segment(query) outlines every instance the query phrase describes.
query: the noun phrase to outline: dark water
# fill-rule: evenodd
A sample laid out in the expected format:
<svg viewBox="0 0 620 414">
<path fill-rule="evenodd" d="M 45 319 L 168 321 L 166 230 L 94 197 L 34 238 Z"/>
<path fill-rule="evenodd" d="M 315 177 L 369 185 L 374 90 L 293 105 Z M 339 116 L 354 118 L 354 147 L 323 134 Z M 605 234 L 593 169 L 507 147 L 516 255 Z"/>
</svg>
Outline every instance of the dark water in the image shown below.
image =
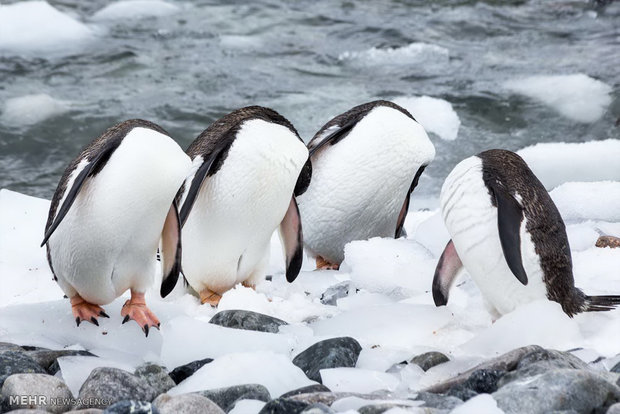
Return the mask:
<svg viewBox="0 0 620 414">
<path fill-rule="evenodd" d="M 44 57 L 0 55 L 0 105 L 9 98 L 40 92 L 71 103 L 71 111 L 25 128 L 0 124 L 0 187 L 49 198 L 67 163 L 89 142 L 109 126 L 124 119 L 139 117 L 161 124 L 184 148 L 212 121 L 238 107 L 255 104 L 272 107 L 291 120 L 306 141 L 333 116 L 353 106 L 376 98 L 427 95 L 451 101 L 462 123 L 457 140 L 448 142 L 431 135 L 437 149 L 436 161 L 426 171 L 416 192 L 422 195 L 435 195 L 452 166 L 464 157 L 492 147 L 516 149 L 538 142 L 596 140 L 619 136 L 620 128 L 613 126 L 620 113 L 620 3 L 598 8 L 587 1 L 536 0 L 532 1 L 274 1 L 225 2 L 199 1 L 180 3 L 181 11 L 171 16 L 97 24 L 104 33 L 81 50 L 68 56 Z M 612 102 L 604 116 L 593 124 L 576 123 L 535 100 L 507 92 L 501 85 L 509 79 L 538 74 L 550 75 L 584 73 L 613 87 Z M 346 52 L 362 52 L 371 48 L 396 48 L 420 41 L 448 49 L 449 59 L 408 61 L 406 57 L 377 61 L 338 58 Z M 108 3 L 104 1 L 52 0 L 51 5 L 92 26 L 91 16 Z"/>
</svg>

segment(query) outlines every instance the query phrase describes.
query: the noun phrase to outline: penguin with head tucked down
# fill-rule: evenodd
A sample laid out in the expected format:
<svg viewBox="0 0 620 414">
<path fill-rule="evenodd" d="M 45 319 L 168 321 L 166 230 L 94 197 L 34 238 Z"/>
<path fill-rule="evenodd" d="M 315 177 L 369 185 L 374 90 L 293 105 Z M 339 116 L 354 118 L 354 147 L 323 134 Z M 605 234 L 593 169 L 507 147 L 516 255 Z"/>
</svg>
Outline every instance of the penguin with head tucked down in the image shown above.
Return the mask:
<svg viewBox="0 0 620 414">
<path fill-rule="evenodd" d="M 447 177 L 441 191 L 440 200 L 442 215 L 451 238 L 439 260 L 435 273 L 432 289 L 435 304 L 439 306 L 447 304 L 450 288 L 463 265 L 480 290 L 491 313 L 496 317 L 510 312 L 521 304 L 545 298 L 559 303 L 566 314 L 572 316 L 581 312 L 611 310 L 620 303 L 620 296 L 587 296 L 574 285 L 570 247 L 561 215 L 546 190 L 521 157 L 512 152 L 504 150 L 489 150 L 461 161 Z"/>
<path fill-rule="evenodd" d="M 42 246 L 46 243 L 48 261 L 57 282 L 70 300 L 77 325 L 83 320 L 98 325 L 97 317 L 109 317 L 100 306 L 109 303 L 129 289 L 132 295 L 122 308 L 121 315 L 125 317 L 123 324 L 131 319 L 135 320 L 148 336 L 149 327 L 159 327 L 159 321 L 146 305 L 144 296 L 147 289 L 153 284 L 157 265 L 156 254 L 159 247 L 162 256 L 163 274 L 161 293 L 165 297 L 174 287 L 180 271 L 181 249 L 180 225 L 175 197 L 191 165 L 190 159 L 161 127 L 144 120 L 129 120 L 111 127 L 84 149 L 65 170 L 52 200 Z"/>
<path fill-rule="evenodd" d="M 403 225 L 409 207 L 410 197 L 425 167 L 434 159 L 435 149 L 423 128 L 407 110 L 391 102 L 385 101 L 374 101 L 357 106 L 331 120 L 320 129 L 308 144 L 312 163 L 313 175 L 308 189 L 298 200 L 302 219 L 304 223 L 304 240 L 307 251 L 316 258 L 318 269 L 337 269 L 344 258 L 344 246 L 352 240 L 363 240 L 373 237 L 400 237 L 403 232 Z"/>
<path fill-rule="evenodd" d="M 192 288 L 200 294 L 201 302 L 217 306 L 223 293 L 240 283 L 252 287 L 264 276 L 269 259 L 271 234 L 279 227 L 286 258 L 286 278 L 291 283 L 300 271 L 303 255 L 302 228 L 295 196 L 303 192 L 308 184 L 311 173 L 307 148 L 290 122 L 273 110 L 258 106 L 252 106 L 237 110 L 216 121 L 197 137 L 186 151 L 193 161 L 193 169 L 184 186 L 180 216 L 183 227 L 183 273 Z"/>
</svg>

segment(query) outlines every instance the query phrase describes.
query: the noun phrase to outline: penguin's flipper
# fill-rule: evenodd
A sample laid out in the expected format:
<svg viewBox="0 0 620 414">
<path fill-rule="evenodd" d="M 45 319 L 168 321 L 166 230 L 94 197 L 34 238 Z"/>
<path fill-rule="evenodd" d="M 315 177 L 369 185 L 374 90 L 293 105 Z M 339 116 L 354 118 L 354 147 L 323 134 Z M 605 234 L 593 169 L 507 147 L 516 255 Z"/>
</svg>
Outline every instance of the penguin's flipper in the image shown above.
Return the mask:
<svg viewBox="0 0 620 414">
<path fill-rule="evenodd" d="M 402 208 L 399 214 L 397 224 L 394 238 L 398 238 L 402 236 L 406 237 L 406 231 L 403 235 L 404 230 L 403 229 L 404 223 L 409 209 L 410 201 L 411 194 L 418 184 L 421 175 L 426 167 L 426 165 L 422 165 L 418 170 L 415 175 L 412 183 L 406 197 Z"/>
<path fill-rule="evenodd" d="M 232 142 L 224 140 L 220 144 L 220 145 L 211 152 L 204 156 L 203 162 L 195 173 L 179 214 L 181 226 L 184 226 L 198 195 L 203 182 L 210 172 L 217 171 L 217 160 L 230 146 Z"/>
<path fill-rule="evenodd" d="M 182 253 L 181 242 L 181 227 L 176 199 L 174 200 L 166 217 L 161 237 L 161 244 L 162 282 L 160 291 L 161 297 L 165 297 L 175 288 L 181 269 L 181 257 Z"/>
<path fill-rule="evenodd" d="M 516 199 L 503 187 L 494 186 L 493 191 L 497 205 L 498 215 L 498 226 L 500 241 L 503 253 L 509 268 L 515 276 L 523 285 L 527 285 L 528 281 L 527 275 L 523 266 L 521 254 L 521 249 L 520 228 L 524 215 L 522 207 Z"/>
<path fill-rule="evenodd" d="M 298 208 L 295 197 L 292 197 L 287 211 L 280 225 L 280 235 L 286 259 L 286 278 L 288 282 L 293 282 L 299 274 L 301 268 L 303 257 L 303 238 L 301 221 Z"/>
<path fill-rule="evenodd" d="M 105 165 L 112 155 L 122 142 L 122 138 L 110 140 L 93 158 L 87 161 L 87 163 L 77 176 L 67 194 L 63 203 L 50 226 L 46 230 L 41 246 L 44 246 L 58 226 L 62 221 L 68 212 L 83 185 L 89 177 L 93 177 L 98 174 Z"/>
<path fill-rule="evenodd" d="M 341 126 L 334 126 L 325 131 L 325 133 L 323 137 L 318 138 L 315 142 L 311 142 L 308 147 L 310 156 L 311 156 L 317 151 L 324 146 L 328 144 L 334 145 L 345 137 L 353 128 L 357 123 L 360 119 L 354 119 Z M 334 131 L 329 133 L 328 131 Z"/>
<path fill-rule="evenodd" d="M 443 306 L 447 304 L 450 290 L 457 276 L 463 265 L 451 239 L 447 244 L 438 262 L 435 272 L 432 285 L 432 291 L 434 302 L 436 306 Z"/>
</svg>

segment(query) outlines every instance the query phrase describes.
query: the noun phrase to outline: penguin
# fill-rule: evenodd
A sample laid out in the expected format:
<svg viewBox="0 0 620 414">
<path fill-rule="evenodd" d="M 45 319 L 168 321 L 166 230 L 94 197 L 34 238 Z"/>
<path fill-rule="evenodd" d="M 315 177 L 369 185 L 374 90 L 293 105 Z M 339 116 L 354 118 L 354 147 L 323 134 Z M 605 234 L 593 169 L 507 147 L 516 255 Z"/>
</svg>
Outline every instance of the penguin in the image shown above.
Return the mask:
<svg viewBox="0 0 620 414">
<path fill-rule="evenodd" d="M 451 238 L 438 261 L 432 285 L 432 293 L 436 306 L 446 305 L 450 288 L 461 268 L 465 268 L 480 290 L 490 313 L 496 318 L 512 311 L 520 305 L 536 300 L 547 299 L 559 303 L 566 314 L 571 317 L 580 312 L 611 310 L 620 303 L 620 296 L 588 296 L 574 286 L 571 253 L 564 223 L 558 210 L 545 188 L 520 156 L 508 150 L 492 149 L 461 161 L 446 178 L 440 194 L 441 213 Z"/>
<path fill-rule="evenodd" d="M 298 198 L 301 216 L 304 223 L 304 239 L 307 252 L 316 259 L 317 269 L 338 269 L 344 258 L 344 246 L 354 240 L 363 240 L 374 237 L 401 237 L 404 233 L 403 224 L 410 205 L 410 197 L 424 169 L 434 159 L 435 149 L 424 129 L 407 110 L 389 101 L 378 100 L 357 106 L 329 121 L 317 132 L 308 145 L 312 167 L 312 179 L 306 192 Z"/>
<path fill-rule="evenodd" d="M 233 111 L 215 122 L 199 135 L 186 151 L 192 160 L 192 169 L 186 180 L 180 202 L 180 218 L 183 228 L 182 242 L 184 251 L 182 260 L 183 274 L 191 287 L 199 294 L 201 303 L 216 307 L 224 293 L 239 283 L 251 288 L 264 277 L 270 254 L 270 238 L 278 226 L 286 258 L 286 278 L 290 283 L 296 278 L 301 268 L 303 253 L 302 227 L 295 196 L 307 188 L 311 175 L 311 167 L 308 161 L 308 150 L 294 127 L 288 120 L 274 110 L 259 106 L 250 106 Z"/>
<path fill-rule="evenodd" d="M 158 263 L 156 259 L 158 247 L 161 253 L 162 275 L 161 294 L 164 298 L 176 284 L 181 266 L 181 230 L 175 198 L 191 166 L 189 158 L 164 129 L 148 121 L 133 119 L 114 125 L 89 144 L 67 167 L 52 198 L 42 246 L 46 245 L 48 262 L 55 279 L 70 301 L 76 324 L 87 321 L 98 326 L 97 317 L 109 317 L 101 306 L 108 304 L 129 289 L 132 297 L 122 306 L 123 323 L 135 319 L 147 336 L 151 327 L 159 328 L 160 322 L 146 305 L 145 292 L 153 285 Z"/>
</svg>

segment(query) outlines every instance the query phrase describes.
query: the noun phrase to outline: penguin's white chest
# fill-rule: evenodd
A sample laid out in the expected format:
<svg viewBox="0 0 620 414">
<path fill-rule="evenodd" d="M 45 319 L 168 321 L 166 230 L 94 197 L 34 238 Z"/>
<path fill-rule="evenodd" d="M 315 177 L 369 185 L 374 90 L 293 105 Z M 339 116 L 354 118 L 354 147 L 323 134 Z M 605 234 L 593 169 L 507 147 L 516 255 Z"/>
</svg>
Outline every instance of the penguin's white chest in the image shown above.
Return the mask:
<svg viewBox="0 0 620 414">
<path fill-rule="evenodd" d="M 526 219 L 521 223 L 520 237 L 521 241 L 521 254 L 524 268 L 528 277 L 528 284 L 524 285 L 519 282 L 509 268 L 503 253 L 499 237 L 497 208 L 492 205 L 491 197 L 482 177 L 482 162 L 480 158 L 473 156 L 459 163 L 446 179 L 441 192 L 440 201 L 443 218 L 462 263 L 480 290 L 486 302 L 500 314 L 509 313 L 521 304 L 546 298 L 547 289 L 543 279 L 543 273 L 530 234 L 525 231 Z"/>
<path fill-rule="evenodd" d="M 399 213 L 404 203 L 416 172 L 421 165 L 431 163 L 436 151 L 422 127 L 416 122 L 399 111 L 388 107 L 377 107 L 358 123 L 345 138 L 333 145 L 325 146 L 312 157 L 313 175 L 309 188 L 298 200 L 304 231 L 304 243 L 311 252 L 339 264 L 344 258 L 344 245 L 353 240 L 367 239 L 371 237 L 394 237 Z"/>
<path fill-rule="evenodd" d="M 145 291 L 152 284 L 156 265 L 155 255 L 168 210 L 191 165 L 190 159 L 171 138 L 147 128 L 135 128 L 130 131 L 99 173 L 85 182 L 69 211 L 49 241 L 53 268 L 61 284 L 66 283 L 75 289 L 87 301 L 99 304 L 109 303 L 129 288 Z M 74 180 L 84 166 L 84 160 L 70 177 L 63 201 Z"/>
<path fill-rule="evenodd" d="M 243 123 L 232 144 L 219 170 L 213 175 L 206 177 L 183 229 L 183 265 L 184 273 L 190 284 L 197 291 L 207 288 L 217 292 L 222 292 L 247 279 L 256 271 L 260 271 L 268 258 L 270 237 L 282 220 L 287 210 L 300 172 L 308 157 L 308 152 L 304 144 L 286 127 L 260 120 L 251 120 Z M 202 156 L 194 159 L 194 167 L 202 164 Z M 192 177 L 188 177 L 187 187 Z"/>
</svg>

